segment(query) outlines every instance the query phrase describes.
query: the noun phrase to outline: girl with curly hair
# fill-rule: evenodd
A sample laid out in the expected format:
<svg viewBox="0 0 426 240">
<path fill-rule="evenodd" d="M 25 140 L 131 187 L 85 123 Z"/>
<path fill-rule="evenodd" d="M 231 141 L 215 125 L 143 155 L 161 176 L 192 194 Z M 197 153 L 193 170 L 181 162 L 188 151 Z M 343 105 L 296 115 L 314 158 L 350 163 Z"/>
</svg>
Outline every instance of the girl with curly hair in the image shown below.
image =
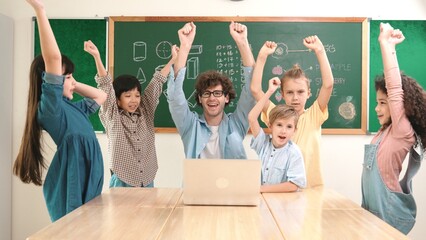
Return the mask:
<svg viewBox="0 0 426 240">
<path fill-rule="evenodd" d="M 426 119 L 423 115 L 426 111 L 426 92 L 415 80 L 400 72 L 396 55 L 395 46 L 403 41 L 405 37 L 400 30 L 394 29 L 388 24 L 381 23 L 380 27 L 379 42 L 381 49 L 384 73 L 376 79 L 375 85 L 377 96 L 377 102 L 376 111 L 381 127 L 371 143 L 365 146 L 365 151 L 362 178 L 362 207 L 368 210 L 407 235 L 414 225 L 416 216 L 416 206 L 411 187 L 412 178 L 417 173 L 425 151 L 423 147 L 426 143 Z M 409 161 L 405 175 L 401 181 L 399 180 L 403 162 L 406 158 L 409 152 Z"/>
</svg>

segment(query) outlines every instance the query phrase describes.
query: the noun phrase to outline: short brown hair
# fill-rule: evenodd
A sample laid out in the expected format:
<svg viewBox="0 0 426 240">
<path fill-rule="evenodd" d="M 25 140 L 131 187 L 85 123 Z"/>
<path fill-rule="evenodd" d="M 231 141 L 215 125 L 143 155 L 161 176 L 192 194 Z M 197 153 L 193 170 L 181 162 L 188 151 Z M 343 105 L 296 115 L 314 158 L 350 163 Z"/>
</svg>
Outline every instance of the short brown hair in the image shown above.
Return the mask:
<svg viewBox="0 0 426 240">
<path fill-rule="evenodd" d="M 294 122 L 296 127 L 297 127 L 297 123 L 299 118 L 299 114 L 297 112 L 294 107 L 284 104 L 281 104 L 277 105 L 270 111 L 269 116 L 269 124 L 272 125 L 276 120 L 281 119 L 288 119 L 292 117 L 294 117 Z"/>
</svg>

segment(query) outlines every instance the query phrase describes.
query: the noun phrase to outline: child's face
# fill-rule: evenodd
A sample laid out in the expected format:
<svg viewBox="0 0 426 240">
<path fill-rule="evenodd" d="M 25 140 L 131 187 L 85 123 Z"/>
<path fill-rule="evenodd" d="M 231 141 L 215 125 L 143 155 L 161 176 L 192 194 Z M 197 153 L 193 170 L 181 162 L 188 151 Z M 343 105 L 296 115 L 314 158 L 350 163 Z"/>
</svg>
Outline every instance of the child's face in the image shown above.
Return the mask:
<svg viewBox="0 0 426 240">
<path fill-rule="evenodd" d="M 126 92 L 121 93 L 120 97 L 117 101 L 118 106 L 124 110 L 130 113 L 134 113 L 137 109 L 139 106 L 141 99 L 140 93 L 137 88 L 135 88 Z"/>
<path fill-rule="evenodd" d="M 280 148 L 286 145 L 289 140 L 291 139 L 294 134 L 296 130 L 295 121 L 295 117 L 291 117 L 286 119 L 282 118 L 281 119 L 277 119 L 268 127 L 271 129 L 272 135 L 272 144 L 273 144 L 275 148 Z"/>
<path fill-rule="evenodd" d="M 306 102 L 310 95 L 311 94 L 305 79 L 289 79 L 284 82 L 282 91 L 282 95 L 286 104 L 294 107 L 296 111 L 301 115 L 304 111 Z"/>
<path fill-rule="evenodd" d="M 68 74 L 64 76 L 66 77 L 65 78 L 63 86 L 63 96 L 71 100 L 73 99 L 73 93 L 75 88 L 76 82 L 77 81 L 73 78 L 72 74 Z"/>
<path fill-rule="evenodd" d="M 391 118 L 389 108 L 388 101 L 388 97 L 383 91 L 379 90 L 376 93 L 376 100 L 377 104 L 375 108 L 379 122 L 381 125 L 388 124 L 391 122 Z"/>
</svg>

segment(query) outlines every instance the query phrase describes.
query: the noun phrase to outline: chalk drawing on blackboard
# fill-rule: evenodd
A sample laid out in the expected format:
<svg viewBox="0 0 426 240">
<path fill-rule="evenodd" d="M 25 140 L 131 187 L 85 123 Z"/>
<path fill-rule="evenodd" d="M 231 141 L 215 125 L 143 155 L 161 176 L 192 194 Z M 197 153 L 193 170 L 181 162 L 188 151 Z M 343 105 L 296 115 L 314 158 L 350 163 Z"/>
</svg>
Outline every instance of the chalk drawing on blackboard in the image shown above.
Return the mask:
<svg viewBox="0 0 426 240">
<path fill-rule="evenodd" d="M 133 60 L 137 62 L 138 62 L 142 61 L 146 59 L 146 46 L 147 46 L 145 42 L 141 41 L 138 41 L 133 43 Z"/>
<path fill-rule="evenodd" d="M 171 55 L 171 50 L 172 44 L 170 42 L 166 41 L 162 41 L 158 43 L 156 47 L 156 53 L 159 58 L 164 59 L 169 59 Z"/>
<path fill-rule="evenodd" d="M 197 100 L 195 94 L 196 96 L 196 91 L 195 89 L 187 99 L 187 103 L 190 108 L 194 108 L 197 107 Z M 167 98 L 168 94 L 167 96 L 167 89 L 164 89 L 163 91 L 163 95 Z"/>
<path fill-rule="evenodd" d="M 310 67 L 309 67 L 306 69 L 304 69 L 304 73 L 305 72 L 309 70 L 311 70 L 312 72 L 313 68 L 311 65 Z"/>
<path fill-rule="evenodd" d="M 282 100 L 282 95 L 278 90 L 275 94 L 275 99 L 278 103 L 279 102 Z"/>
<path fill-rule="evenodd" d="M 187 99 L 188 105 L 189 107 L 194 108 L 197 106 L 197 100 L 196 91 L 195 89 Z"/>
<path fill-rule="evenodd" d="M 137 76 L 136 76 L 138 80 L 141 85 L 146 82 L 146 79 L 145 74 L 142 68 L 139 68 L 137 74 Z"/>
<path fill-rule="evenodd" d="M 285 43 L 279 42 L 277 43 L 277 47 L 275 51 L 272 55 L 273 58 L 280 59 L 284 57 L 286 55 L 291 52 L 310 52 L 311 50 L 312 49 L 294 50 L 289 50 L 287 45 Z"/>
<path fill-rule="evenodd" d="M 277 65 L 273 67 L 272 70 L 272 74 L 277 75 L 282 75 L 285 71 L 282 66 L 278 65 Z"/>
<path fill-rule="evenodd" d="M 186 75 L 187 79 L 196 79 L 198 75 L 199 71 L 199 58 L 197 57 L 192 57 L 187 60 L 187 68 Z"/>
<path fill-rule="evenodd" d="M 201 54 L 203 51 L 202 45 L 192 45 L 190 50 L 189 54 Z"/>
<path fill-rule="evenodd" d="M 347 120 L 352 120 L 356 116 L 356 112 L 354 104 L 351 102 L 353 97 L 351 96 L 347 96 L 346 98 L 346 102 L 342 103 L 339 107 L 338 109 L 340 116 Z"/>
</svg>

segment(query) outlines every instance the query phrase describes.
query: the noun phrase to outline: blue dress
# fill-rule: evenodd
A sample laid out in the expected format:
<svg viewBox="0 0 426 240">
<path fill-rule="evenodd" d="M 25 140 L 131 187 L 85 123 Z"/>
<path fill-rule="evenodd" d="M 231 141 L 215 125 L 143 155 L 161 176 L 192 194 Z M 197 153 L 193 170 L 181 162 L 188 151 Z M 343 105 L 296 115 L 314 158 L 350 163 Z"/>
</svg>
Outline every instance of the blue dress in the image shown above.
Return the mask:
<svg viewBox="0 0 426 240">
<path fill-rule="evenodd" d="M 57 150 L 49 167 L 43 186 L 43 191 L 48 211 L 53 222 L 99 195 L 102 191 L 104 170 L 101 150 L 92 126 L 89 120 L 88 116 L 97 110 L 99 106 L 94 100 L 86 98 L 77 102 L 72 102 L 63 96 L 63 88 L 64 76 L 60 76 L 44 73 L 43 77 L 42 92 L 40 102 L 38 108 L 38 121 L 42 128 L 47 131 L 57 146 Z"/>
</svg>

